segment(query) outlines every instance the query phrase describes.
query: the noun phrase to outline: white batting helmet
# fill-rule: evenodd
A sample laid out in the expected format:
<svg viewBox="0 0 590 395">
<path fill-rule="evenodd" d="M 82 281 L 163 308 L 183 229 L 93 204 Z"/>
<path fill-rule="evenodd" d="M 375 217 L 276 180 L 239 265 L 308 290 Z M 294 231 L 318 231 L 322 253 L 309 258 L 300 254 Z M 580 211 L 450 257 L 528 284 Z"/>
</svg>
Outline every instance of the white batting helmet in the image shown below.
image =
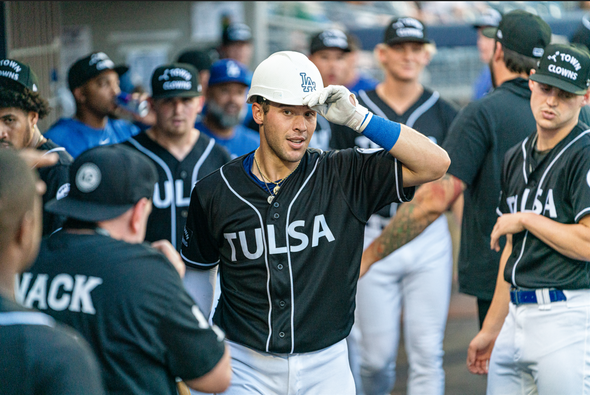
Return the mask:
<svg viewBox="0 0 590 395">
<path fill-rule="evenodd" d="M 254 103 L 256 96 L 260 96 L 270 101 L 281 104 L 292 105 L 303 105 L 302 101 L 304 96 L 308 94 L 324 88 L 323 81 L 319 71 L 315 65 L 302 53 L 290 51 L 281 51 L 273 54 L 259 64 L 253 74 L 251 86 L 247 98 L 248 103 Z"/>
</svg>

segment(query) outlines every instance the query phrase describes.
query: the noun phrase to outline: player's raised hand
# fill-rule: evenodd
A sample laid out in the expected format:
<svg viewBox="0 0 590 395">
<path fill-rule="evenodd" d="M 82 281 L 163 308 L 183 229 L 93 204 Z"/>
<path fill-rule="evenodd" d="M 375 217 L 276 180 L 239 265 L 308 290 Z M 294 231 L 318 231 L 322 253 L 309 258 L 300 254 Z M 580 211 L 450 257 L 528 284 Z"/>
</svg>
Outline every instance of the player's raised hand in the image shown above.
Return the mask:
<svg viewBox="0 0 590 395">
<path fill-rule="evenodd" d="M 474 374 L 488 374 L 489 362 L 496 337 L 482 331 L 480 331 L 469 344 L 467 355 L 467 367 L 470 372 Z"/>
<path fill-rule="evenodd" d="M 308 106 L 319 113 L 330 122 L 341 125 L 347 126 L 358 132 L 362 132 L 371 119 L 372 115 L 367 109 L 359 104 L 355 96 L 346 87 L 339 85 L 328 85 L 330 86 L 310 94 L 303 98 L 303 104 Z"/>
<path fill-rule="evenodd" d="M 157 240 L 159 241 L 152 242 L 151 246 L 163 253 L 168 259 L 174 267 L 178 272 L 181 278 L 185 276 L 186 267 L 180 255 L 168 240 Z"/>
<path fill-rule="evenodd" d="M 58 154 L 54 152 L 50 153 L 47 151 L 42 151 L 32 148 L 25 148 L 18 151 L 21 158 L 32 168 L 38 168 L 50 166 L 56 164 L 59 158 Z"/>
</svg>

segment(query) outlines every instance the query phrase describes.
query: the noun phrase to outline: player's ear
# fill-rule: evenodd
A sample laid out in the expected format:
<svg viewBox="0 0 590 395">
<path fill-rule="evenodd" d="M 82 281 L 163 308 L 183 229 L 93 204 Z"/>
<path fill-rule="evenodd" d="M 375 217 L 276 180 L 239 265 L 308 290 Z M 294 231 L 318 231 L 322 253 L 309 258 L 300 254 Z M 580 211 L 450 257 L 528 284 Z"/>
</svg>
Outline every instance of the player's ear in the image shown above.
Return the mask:
<svg viewBox="0 0 590 395">
<path fill-rule="evenodd" d="M 77 87 L 72 92 L 76 102 L 79 103 L 85 103 L 86 99 L 86 97 L 83 91 L 82 87 Z"/>
<path fill-rule="evenodd" d="M 254 102 L 252 105 L 252 112 L 254 121 L 259 125 L 262 125 L 264 121 L 264 109 L 263 109 L 261 104 Z"/>
<path fill-rule="evenodd" d="M 144 225 L 147 220 L 151 211 L 151 206 L 147 198 L 142 198 L 133 206 L 129 225 L 133 233 L 137 233 L 142 232 Z"/>
<path fill-rule="evenodd" d="M 590 90 L 589 88 L 583 96 L 582 107 L 588 105 L 590 102 Z"/>
</svg>

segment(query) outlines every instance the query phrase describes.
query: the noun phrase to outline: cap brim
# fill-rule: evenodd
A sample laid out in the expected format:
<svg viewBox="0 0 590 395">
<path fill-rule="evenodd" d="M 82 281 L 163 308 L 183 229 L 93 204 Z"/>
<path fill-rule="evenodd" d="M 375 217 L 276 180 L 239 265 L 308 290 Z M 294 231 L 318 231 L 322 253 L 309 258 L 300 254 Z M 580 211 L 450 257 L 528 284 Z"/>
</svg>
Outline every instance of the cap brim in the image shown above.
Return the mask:
<svg viewBox="0 0 590 395">
<path fill-rule="evenodd" d="M 116 206 L 101 204 L 93 202 L 75 200 L 68 196 L 59 200 L 53 199 L 46 203 L 44 207 L 46 211 L 83 221 L 94 222 L 103 221 L 113 219 L 118 217 L 134 206 L 133 204 L 129 204 L 120 206 Z"/>
<path fill-rule="evenodd" d="M 550 75 L 535 73 L 528 78 L 533 81 L 555 87 L 567 92 L 578 95 L 583 95 L 587 92 L 587 88 L 583 89 L 576 85 Z"/>
<path fill-rule="evenodd" d="M 489 26 L 484 28 L 483 28 L 481 32 L 483 36 L 494 39 L 496 38 L 496 34 L 498 29 L 498 27 Z"/>
<path fill-rule="evenodd" d="M 203 94 L 200 92 L 188 91 L 185 91 L 181 92 L 172 92 L 164 93 L 157 95 L 152 95 L 152 99 L 171 98 L 177 97 L 184 98 L 189 98 L 201 96 Z"/>
<path fill-rule="evenodd" d="M 415 42 L 420 43 L 427 44 L 431 43 L 431 40 L 415 37 L 398 37 L 391 39 L 386 42 L 387 45 L 393 45 L 408 42 Z"/>
</svg>

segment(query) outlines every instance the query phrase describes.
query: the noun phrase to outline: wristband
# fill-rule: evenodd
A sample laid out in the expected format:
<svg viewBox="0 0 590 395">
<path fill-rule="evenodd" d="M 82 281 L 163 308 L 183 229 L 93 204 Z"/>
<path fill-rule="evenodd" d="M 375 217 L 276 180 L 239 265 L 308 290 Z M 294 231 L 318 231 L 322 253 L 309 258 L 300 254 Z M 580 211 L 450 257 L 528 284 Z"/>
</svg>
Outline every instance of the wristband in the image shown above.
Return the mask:
<svg viewBox="0 0 590 395">
<path fill-rule="evenodd" d="M 364 135 L 372 141 L 388 151 L 394 146 L 398 139 L 401 131 L 401 124 L 377 116 L 373 116 L 364 130 L 362 134 Z"/>
</svg>

